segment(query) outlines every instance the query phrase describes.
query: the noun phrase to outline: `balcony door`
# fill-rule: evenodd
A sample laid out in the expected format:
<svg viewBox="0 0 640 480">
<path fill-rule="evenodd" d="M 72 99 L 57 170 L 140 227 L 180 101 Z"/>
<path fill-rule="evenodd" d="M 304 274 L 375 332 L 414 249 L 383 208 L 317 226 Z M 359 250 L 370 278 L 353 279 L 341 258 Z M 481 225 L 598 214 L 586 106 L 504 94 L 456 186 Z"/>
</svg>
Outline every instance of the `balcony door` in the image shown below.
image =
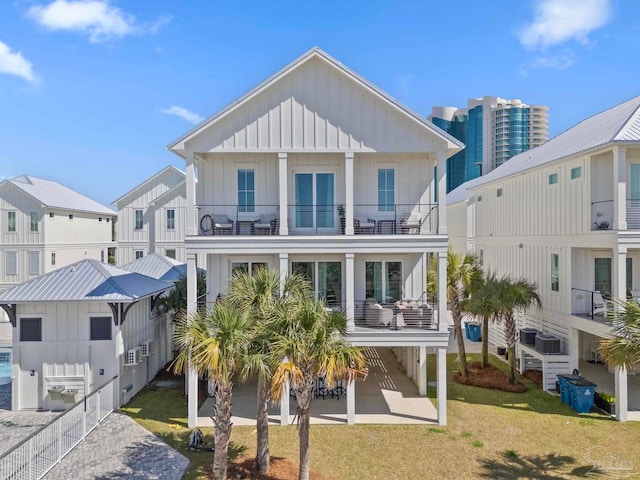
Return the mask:
<svg viewBox="0 0 640 480">
<path fill-rule="evenodd" d="M 595 290 L 607 296 L 611 295 L 612 291 L 611 289 L 612 279 L 612 262 L 611 258 L 595 258 Z"/>
<path fill-rule="evenodd" d="M 402 266 L 401 262 L 368 262 L 365 262 L 365 292 L 366 298 L 374 298 L 381 303 L 393 303 L 402 299 L 403 285 Z"/>
<path fill-rule="evenodd" d="M 291 270 L 292 274 L 297 274 L 302 276 L 309 281 L 316 297 L 325 301 L 328 306 L 343 308 L 342 301 L 343 297 L 342 292 L 342 262 L 292 262 Z"/>
<path fill-rule="evenodd" d="M 295 173 L 294 179 L 295 201 L 295 228 L 298 232 L 311 234 L 318 233 L 330 234 L 337 233 L 335 198 L 335 184 L 334 173 Z"/>
</svg>

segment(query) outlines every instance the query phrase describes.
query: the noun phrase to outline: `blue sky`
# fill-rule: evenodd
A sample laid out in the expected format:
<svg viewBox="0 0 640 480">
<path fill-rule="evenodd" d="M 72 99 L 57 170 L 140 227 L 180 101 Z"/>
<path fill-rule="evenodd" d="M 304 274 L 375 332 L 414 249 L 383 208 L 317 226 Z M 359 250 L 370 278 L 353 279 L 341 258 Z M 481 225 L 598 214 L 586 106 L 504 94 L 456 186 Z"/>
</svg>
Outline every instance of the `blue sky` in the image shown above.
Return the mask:
<svg viewBox="0 0 640 480">
<path fill-rule="evenodd" d="M 491 94 L 549 106 L 550 135 L 555 135 L 588 116 L 640 94 L 640 0 L 460 0 L 456 2 L 431 1 L 289 1 L 267 2 L 196 0 L 2 0 L 0 10 L 0 179 L 28 174 L 56 180 L 107 205 L 135 185 L 170 163 L 184 169 L 184 161 L 165 150 L 165 145 L 191 128 L 201 118 L 210 116 L 315 44 L 425 117 L 434 105 L 465 106 L 467 98 Z"/>
</svg>

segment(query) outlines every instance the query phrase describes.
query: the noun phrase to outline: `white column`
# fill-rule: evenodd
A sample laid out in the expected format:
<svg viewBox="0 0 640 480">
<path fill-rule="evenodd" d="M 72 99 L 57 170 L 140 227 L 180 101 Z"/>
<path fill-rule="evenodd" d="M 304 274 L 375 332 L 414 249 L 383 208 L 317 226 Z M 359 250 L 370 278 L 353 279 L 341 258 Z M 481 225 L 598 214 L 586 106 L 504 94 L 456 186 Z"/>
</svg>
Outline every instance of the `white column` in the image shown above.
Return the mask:
<svg viewBox="0 0 640 480">
<path fill-rule="evenodd" d="M 418 381 L 419 395 L 423 396 L 427 396 L 427 347 L 419 347 L 418 360 Z"/>
<path fill-rule="evenodd" d="M 447 194 L 446 187 L 446 152 L 442 151 L 437 153 L 437 179 L 434 179 L 434 184 L 437 180 L 438 206 L 438 234 L 444 235 L 447 234 L 446 195 Z"/>
<path fill-rule="evenodd" d="M 280 285 L 280 291 L 282 294 L 284 287 L 285 281 L 288 275 L 289 267 L 288 257 L 288 253 L 279 253 L 279 263 Z"/>
<path fill-rule="evenodd" d="M 287 154 L 282 152 L 278 153 L 279 171 L 278 179 L 279 195 L 279 212 L 280 220 L 279 235 L 288 235 L 288 177 Z"/>
<path fill-rule="evenodd" d="M 571 328 L 569 332 L 569 348 L 570 366 L 570 370 L 572 373 L 574 369 L 579 369 L 579 358 L 580 354 L 579 349 L 579 337 L 580 333 L 578 329 Z"/>
<path fill-rule="evenodd" d="M 197 259 L 196 255 L 192 253 L 187 253 L 187 314 L 192 315 L 196 313 L 197 309 Z M 191 429 L 196 426 L 197 419 L 198 397 L 198 377 L 196 369 L 189 364 L 187 380 L 188 398 L 188 425 Z"/>
<path fill-rule="evenodd" d="M 351 381 L 347 384 L 347 392 L 346 396 L 347 402 L 347 424 L 351 425 L 355 424 L 355 401 L 356 403 L 355 394 L 355 380 Z"/>
<path fill-rule="evenodd" d="M 290 399 L 290 385 L 288 381 L 283 390 L 281 399 L 280 406 L 281 426 L 285 426 L 289 425 Z"/>
<path fill-rule="evenodd" d="M 613 150 L 613 184 L 614 199 L 613 206 L 614 210 L 613 215 L 613 230 L 627 230 L 626 213 L 626 149 L 623 147 L 616 146 Z"/>
<path fill-rule="evenodd" d="M 626 269 L 627 247 L 618 246 L 613 249 L 612 281 L 612 297 L 621 301 L 625 301 L 627 292 L 626 289 Z"/>
<path fill-rule="evenodd" d="M 446 347 L 437 347 L 437 403 L 438 425 L 446 425 L 447 419 L 447 407 L 446 403 L 447 395 L 447 378 L 446 355 Z"/>
<path fill-rule="evenodd" d="M 198 234 L 198 223 L 196 203 L 196 175 L 195 154 L 188 151 L 186 157 L 186 235 L 189 236 Z"/>
<path fill-rule="evenodd" d="M 345 302 L 346 302 L 345 306 L 347 322 L 347 331 L 351 332 L 355 330 L 355 286 L 354 259 L 355 255 L 352 253 L 347 253 L 345 256 Z"/>
<path fill-rule="evenodd" d="M 438 331 L 448 331 L 447 299 L 447 252 L 439 252 L 438 257 Z"/>
<path fill-rule="evenodd" d="M 628 421 L 628 400 L 627 377 L 627 371 L 625 367 L 620 368 L 616 368 L 615 375 L 615 403 L 616 419 L 619 421 Z"/>
<path fill-rule="evenodd" d="M 353 223 L 354 215 L 354 207 L 353 203 L 354 199 L 353 190 L 354 185 L 353 174 L 354 176 L 353 169 L 354 152 L 345 152 L 345 203 L 346 201 L 345 210 L 345 235 L 354 235 L 354 227 Z"/>
</svg>

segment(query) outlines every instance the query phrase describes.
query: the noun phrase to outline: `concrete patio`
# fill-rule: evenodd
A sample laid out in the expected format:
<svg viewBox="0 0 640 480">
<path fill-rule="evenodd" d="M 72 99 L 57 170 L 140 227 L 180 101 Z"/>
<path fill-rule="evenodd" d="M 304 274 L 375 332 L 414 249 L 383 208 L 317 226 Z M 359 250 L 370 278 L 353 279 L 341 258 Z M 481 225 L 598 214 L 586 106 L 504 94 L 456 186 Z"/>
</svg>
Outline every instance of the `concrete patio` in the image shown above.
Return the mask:
<svg viewBox="0 0 640 480">
<path fill-rule="evenodd" d="M 408 377 L 390 348 L 366 348 L 365 353 L 370 373 L 365 381 L 356 383 L 356 424 L 437 424 L 437 410 L 428 398 L 419 396 L 417 387 Z M 346 424 L 347 411 L 346 396 L 342 395 L 338 398 L 329 396 L 313 399 L 311 406 L 311 424 Z M 256 381 L 234 386 L 233 407 L 234 416 L 232 420 L 235 425 L 256 425 Z M 213 413 L 213 399 L 208 398 L 199 411 L 198 426 L 211 426 L 212 422 L 210 418 Z M 269 421 L 274 424 L 280 424 L 280 407 L 271 407 Z M 289 422 L 293 423 L 296 411 L 296 399 L 290 398 Z"/>
</svg>

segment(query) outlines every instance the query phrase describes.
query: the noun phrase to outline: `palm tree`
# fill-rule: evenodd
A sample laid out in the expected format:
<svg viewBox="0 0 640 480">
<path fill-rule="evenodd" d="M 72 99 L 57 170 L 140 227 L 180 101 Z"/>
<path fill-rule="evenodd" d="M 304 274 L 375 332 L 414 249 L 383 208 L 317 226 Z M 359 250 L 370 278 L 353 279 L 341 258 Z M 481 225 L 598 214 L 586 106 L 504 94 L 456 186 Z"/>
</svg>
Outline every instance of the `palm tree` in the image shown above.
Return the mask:
<svg viewBox="0 0 640 480">
<path fill-rule="evenodd" d="M 475 255 L 468 253 L 463 257 L 449 247 L 447 255 L 447 274 L 446 278 L 447 298 L 451 311 L 454 324 L 454 336 L 457 340 L 459 355 L 459 369 L 462 377 L 467 377 L 468 373 L 464 340 L 462 332 L 462 320 L 463 312 L 461 303 L 468 297 L 471 290 L 482 281 L 482 270 Z M 438 282 L 437 261 L 432 261 L 429 265 L 427 276 L 427 291 L 433 295 L 438 295 Z M 446 319 L 439 319 L 440 323 Z"/>
<path fill-rule="evenodd" d="M 272 354 L 279 362 L 273 376 L 271 393 L 273 401 L 279 401 L 288 384 L 296 394 L 299 438 L 299 480 L 309 480 L 309 434 L 310 406 L 313 396 L 314 382 L 322 376 L 331 389 L 339 379 L 347 383 L 366 376 L 365 359 L 360 349 L 351 345 L 345 338 L 346 328 L 346 317 L 341 313 L 330 313 L 325 309 L 323 301 L 315 299 L 307 293 L 299 293 L 293 308 L 280 308 L 272 347 Z"/>
<path fill-rule="evenodd" d="M 186 311 L 187 305 L 187 280 L 185 276 L 181 276 L 174 284 L 174 288 L 169 291 L 166 295 L 160 296 L 157 302 L 157 307 L 160 312 L 165 313 L 170 313 L 175 321 Z M 206 277 L 204 273 L 199 271 L 197 274 L 197 299 L 199 303 L 204 297 L 206 293 Z"/>
<path fill-rule="evenodd" d="M 509 381 L 512 385 L 517 383 L 516 376 L 516 363 L 515 354 L 516 334 L 517 326 L 515 316 L 516 313 L 523 313 L 532 307 L 541 308 L 542 304 L 539 296 L 536 291 L 538 285 L 523 278 L 514 281 L 510 276 L 504 276 L 497 282 L 496 293 L 499 311 L 499 317 L 504 323 L 504 329 L 507 346 L 509 369 Z"/>
<path fill-rule="evenodd" d="M 175 340 L 179 353 L 173 364 L 174 371 L 179 374 L 188 364 L 196 369 L 199 376 L 205 376 L 216 385 L 215 407 L 216 413 L 214 418 L 215 434 L 215 448 L 213 466 L 213 478 L 217 480 L 226 480 L 228 461 L 228 450 L 232 424 L 231 419 L 232 391 L 235 377 L 242 371 L 247 357 L 252 323 L 248 315 L 242 313 L 232 306 L 220 301 L 214 309 L 204 313 L 197 313 L 191 316 L 184 316 L 178 320 L 175 332 Z"/>
<path fill-rule="evenodd" d="M 633 299 L 628 301 L 619 303 L 619 308 L 614 315 L 614 319 L 612 323 L 613 333 L 613 337 L 601 340 L 600 353 L 607 364 L 617 367 L 623 367 L 630 369 L 640 364 L 640 304 L 637 300 Z"/>
<path fill-rule="evenodd" d="M 495 273 L 488 273 L 481 283 L 473 289 L 469 298 L 465 300 L 462 306 L 462 310 L 478 318 L 482 319 L 482 338 L 481 361 L 482 367 L 487 367 L 489 363 L 488 347 L 489 321 L 496 318 L 499 314 L 499 305 L 496 294 L 498 283 Z"/>
<path fill-rule="evenodd" d="M 270 383 L 274 367 L 270 350 L 271 343 L 274 335 L 272 328 L 276 323 L 272 321 L 278 307 L 286 308 L 297 296 L 290 294 L 295 291 L 301 292 L 310 288 L 309 283 L 301 277 L 296 275 L 287 277 L 280 293 L 280 273 L 276 270 L 270 270 L 265 267 L 260 267 L 252 272 L 251 277 L 245 272 L 234 275 L 230 283 L 227 300 L 242 312 L 248 314 L 253 322 L 252 337 L 248 359 L 242 373 L 242 379 L 252 376 L 256 376 L 258 380 L 257 395 L 257 447 L 256 456 L 258 471 L 265 474 L 269 471 L 270 464 L 269 441 L 268 405 L 270 395 Z"/>
</svg>

